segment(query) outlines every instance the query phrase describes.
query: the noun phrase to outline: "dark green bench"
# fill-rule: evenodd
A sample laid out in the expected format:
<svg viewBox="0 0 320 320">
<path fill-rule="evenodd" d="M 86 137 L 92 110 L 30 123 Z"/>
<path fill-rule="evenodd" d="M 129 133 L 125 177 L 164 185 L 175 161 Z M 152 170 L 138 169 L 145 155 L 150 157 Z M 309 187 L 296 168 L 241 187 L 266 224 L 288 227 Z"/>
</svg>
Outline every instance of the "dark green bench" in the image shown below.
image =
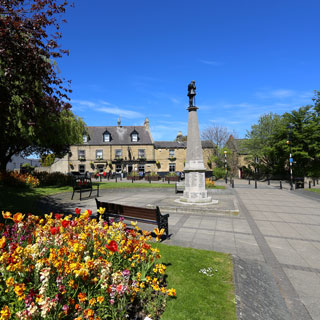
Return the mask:
<svg viewBox="0 0 320 320">
<path fill-rule="evenodd" d="M 80 193 L 80 200 L 82 200 L 82 193 L 85 192 L 90 192 L 89 197 L 91 196 L 93 190 L 96 190 L 97 192 L 97 197 L 99 197 L 99 184 L 97 184 L 93 185 L 91 179 L 92 178 L 80 176 L 75 176 L 73 180 L 73 192 L 71 200 L 73 199 L 74 195 L 76 192 Z M 96 186 L 96 189 L 93 189 L 93 186 Z"/>
<path fill-rule="evenodd" d="M 123 217 L 124 219 L 136 221 L 144 223 L 153 224 L 157 225 L 159 230 L 164 229 L 167 238 L 169 236 L 169 232 L 168 223 L 169 214 L 162 215 L 158 206 L 155 209 L 130 206 L 98 201 L 96 198 L 97 210 L 101 207 L 106 209 L 104 215 L 103 213 L 103 218 L 109 223 L 110 217 L 114 218 L 118 218 Z"/>
</svg>

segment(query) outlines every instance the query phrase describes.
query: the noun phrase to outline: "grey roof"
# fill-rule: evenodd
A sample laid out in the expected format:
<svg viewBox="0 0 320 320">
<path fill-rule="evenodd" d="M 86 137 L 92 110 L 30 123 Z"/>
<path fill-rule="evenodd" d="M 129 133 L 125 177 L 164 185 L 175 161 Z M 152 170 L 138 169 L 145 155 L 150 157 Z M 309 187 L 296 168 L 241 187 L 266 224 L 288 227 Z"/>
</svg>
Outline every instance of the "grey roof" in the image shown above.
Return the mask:
<svg viewBox="0 0 320 320">
<path fill-rule="evenodd" d="M 89 135 L 88 142 L 82 144 L 87 145 L 140 145 L 153 144 L 153 140 L 150 131 L 144 126 L 103 126 L 99 127 L 93 126 L 95 127 L 87 127 Z M 108 132 L 111 136 L 111 142 L 103 142 L 103 133 Z M 138 142 L 131 142 L 131 134 L 135 131 L 138 135 Z"/>
<path fill-rule="evenodd" d="M 173 148 L 171 149 L 183 148 L 187 148 L 187 141 L 179 142 L 181 141 L 155 141 L 154 144 L 156 149 L 162 149 L 166 148 L 168 149 Z M 201 141 L 202 147 L 203 148 L 213 148 L 214 146 L 214 144 L 210 141 Z"/>
</svg>

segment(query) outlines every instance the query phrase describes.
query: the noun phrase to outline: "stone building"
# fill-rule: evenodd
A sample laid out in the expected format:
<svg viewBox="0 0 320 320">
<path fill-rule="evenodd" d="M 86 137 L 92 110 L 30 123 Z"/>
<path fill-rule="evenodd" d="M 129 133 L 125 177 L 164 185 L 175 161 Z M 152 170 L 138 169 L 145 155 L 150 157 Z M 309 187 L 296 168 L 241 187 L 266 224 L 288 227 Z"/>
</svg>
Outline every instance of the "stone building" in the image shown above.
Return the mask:
<svg viewBox="0 0 320 320">
<path fill-rule="evenodd" d="M 87 127 L 88 133 L 83 136 L 83 143 L 79 145 L 71 145 L 69 154 L 63 158 L 56 161 L 51 167 L 50 172 L 57 171 L 68 173 L 74 171 L 95 173 L 96 172 L 129 173 L 133 172 L 142 173 L 155 172 L 162 176 L 170 172 L 182 172 L 185 164 L 187 141 L 180 141 L 181 132 L 177 135 L 177 141 L 154 141 L 149 128 L 149 121 L 147 117 L 143 126 L 122 126 L 119 118 L 117 126 Z M 202 141 L 204 161 L 208 171 L 212 171 L 207 165 L 210 154 L 212 154 L 213 144 L 208 141 Z"/>
<path fill-rule="evenodd" d="M 248 151 L 245 146 L 245 143 L 246 139 L 235 139 L 231 134 L 226 144 L 226 147 L 230 149 L 232 152 L 232 154 L 229 160 L 228 164 L 232 171 L 234 177 L 235 176 L 236 176 L 240 178 L 244 178 L 248 169 L 249 162 L 248 159 Z"/>
</svg>

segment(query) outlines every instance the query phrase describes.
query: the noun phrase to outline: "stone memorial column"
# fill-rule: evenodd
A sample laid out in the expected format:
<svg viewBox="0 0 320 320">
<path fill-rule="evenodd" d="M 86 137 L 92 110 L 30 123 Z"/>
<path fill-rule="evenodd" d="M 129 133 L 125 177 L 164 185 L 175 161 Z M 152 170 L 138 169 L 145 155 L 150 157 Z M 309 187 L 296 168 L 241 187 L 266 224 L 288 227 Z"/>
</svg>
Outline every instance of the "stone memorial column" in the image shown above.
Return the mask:
<svg viewBox="0 0 320 320">
<path fill-rule="evenodd" d="M 192 203 L 204 203 L 211 202 L 211 197 L 208 197 L 205 187 L 205 171 L 206 171 L 203 160 L 203 154 L 200 136 L 197 113 L 198 108 L 194 105 L 195 89 L 196 89 L 194 80 L 188 85 L 189 106 L 187 109 L 189 113 L 188 116 L 188 128 L 186 161 L 184 170 L 185 174 L 185 188 L 183 197 L 179 200 Z"/>
</svg>

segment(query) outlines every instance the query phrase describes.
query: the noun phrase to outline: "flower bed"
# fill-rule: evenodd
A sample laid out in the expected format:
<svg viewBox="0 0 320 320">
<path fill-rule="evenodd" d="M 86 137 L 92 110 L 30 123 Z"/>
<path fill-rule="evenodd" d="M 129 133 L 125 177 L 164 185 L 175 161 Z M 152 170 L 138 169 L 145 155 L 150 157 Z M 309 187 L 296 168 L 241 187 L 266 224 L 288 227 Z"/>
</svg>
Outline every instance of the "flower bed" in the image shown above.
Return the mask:
<svg viewBox="0 0 320 320">
<path fill-rule="evenodd" d="M 130 229 L 122 222 L 108 224 L 102 220 L 90 219 L 91 211 L 87 210 L 81 214 L 81 209 L 75 209 L 79 217 L 66 216 L 62 214 L 46 215 L 44 219 L 31 215 L 26 218 L 20 213 L 12 215 L 8 212 L 1 212 L 7 223 L 0 226 L 0 319 L 97 319 L 142 319 L 147 316 L 154 320 L 159 318 L 164 309 L 167 297 L 175 295 L 175 289 L 167 289 L 164 279 L 165 266 L 158 263 L 159 251 L 146 242 L 150 240 L 149 233 L 136 228 Z M 161 236 L 161 231 L 155 230 L 156 235 Z M 13 224 L 7 222 L 12 220 Z"/>
<path fill-rule="evenodd" d="M 26 173 L 22 174 L 17 172 L 11 171 L 12 172 L 1 173 L 0 176 L 0 181 L 4 183 L 5 185 L 19 187 L 27 186 L 32 187 L 38 187 L 40 183 L 38 178 L 28 173 Z"/>
</svg>

